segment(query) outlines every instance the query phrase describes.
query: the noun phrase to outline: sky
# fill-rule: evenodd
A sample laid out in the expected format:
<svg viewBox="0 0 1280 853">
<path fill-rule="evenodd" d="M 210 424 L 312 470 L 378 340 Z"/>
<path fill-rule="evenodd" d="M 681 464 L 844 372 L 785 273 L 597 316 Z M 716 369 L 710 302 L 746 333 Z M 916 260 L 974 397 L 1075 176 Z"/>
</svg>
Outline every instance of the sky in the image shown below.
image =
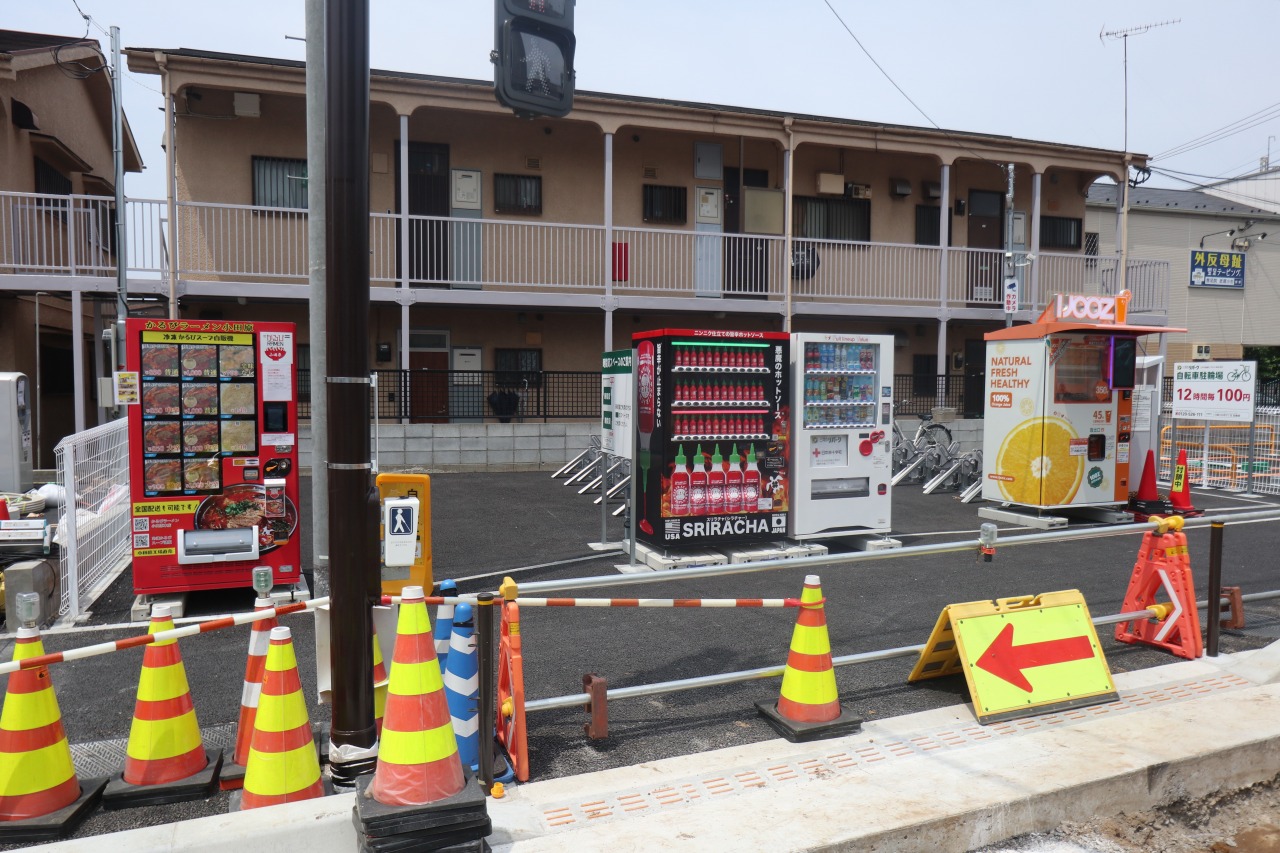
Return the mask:
<svg viewBox="0 0 1280 853">
<path fill-rule="evenodd" d="M 1269 152 L 1280 162 L 1280 94 L 1272 88 L 1274 43 L 1280 0 L 1200 2 L 993 0 L 974 2 L 919 0 L 911 4 L 840 0 L 646 0 L 582 0 L 576 5 L 577 85 L 580 89 L 1001 135 L 1119 150 L 1125 147 L 1125 49 L 1128 55 L 1128 150 L 1157 157 L 1148 186 L 1179 188 L 1254 171 Z M 303 0 L 43 0 L 21 3 L 5 3 L 5 28 L 80 37 L 87 28 L 79 10 L 93 19 L 88 32 L 109 50 L 108 27 L 119 26 L 124 47 L 188 48 L 303 60 L 305 30 Z M 380 69 L 492 80 L 492 0 L 370 0 L 371 66 Z M 126 178 L 126 193 L 135 199 L 164 197 L 160 77 L 126 72 L 123 88 L 126 111 L 147 170 Z M 1222 138 L 1170 154 L 1220 130 Z M 1133 29 L 1127 39 L 1102 34 Z"/>
</svg>

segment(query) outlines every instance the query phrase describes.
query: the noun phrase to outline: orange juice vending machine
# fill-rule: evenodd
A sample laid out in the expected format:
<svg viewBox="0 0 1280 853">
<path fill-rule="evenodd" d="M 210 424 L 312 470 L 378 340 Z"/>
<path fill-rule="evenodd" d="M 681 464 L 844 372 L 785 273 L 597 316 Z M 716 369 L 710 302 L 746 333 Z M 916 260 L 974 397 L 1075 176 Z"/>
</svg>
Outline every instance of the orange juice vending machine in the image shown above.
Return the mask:
<svg viewBox="0 0 1280 853">
<path fill-rule="evenodd" d="M 892 466 L 891 461 L 893 336 L 806 333 L 792 335 L 792 381 L 798 398 L 794 415 L 793 498 L 789 536 L 801 539 L 890 532 Z"/>
<path fill-rule="evenodd" d="M 1058 294 L 1035 323 L 1010 327 L 986 334 L 986 359 L 983 499 L 1035 508 L 1110 506 L 1126 504 L 1131 490 L 1136 489 L 1142 460 L 1132 460 L 1133 399 L 1139 338 L 1143 335 L 1183 330 L 1127 324 L 1127 294 L 1116 296 Z"/>
<path fill-rule="evenodd" d="M 276 585 L 299 581 L 301 557 L 297 449 L 296 340 L 294 323 L 130 319 L 127 324 L 127 365 L 140 392 L 128 408 L 134 592 L 149 593 L 252 586 L 252 570 L 260 565 L 271 567 Z"/>
</svg>

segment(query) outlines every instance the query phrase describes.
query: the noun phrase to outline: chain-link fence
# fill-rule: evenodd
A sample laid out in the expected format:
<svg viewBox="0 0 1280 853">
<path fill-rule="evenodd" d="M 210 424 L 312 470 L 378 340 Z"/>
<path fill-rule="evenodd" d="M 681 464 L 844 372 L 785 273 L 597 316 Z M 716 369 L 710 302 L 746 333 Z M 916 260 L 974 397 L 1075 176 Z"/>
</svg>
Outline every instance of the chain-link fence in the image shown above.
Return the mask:
<svg viewBox="0 0 1280 853">
<path fill-rule="evenodd" d="M 61 604 L 59 613 L 73 619 L 83 612 L 129 562 L 131 554 L 130 506 L 127 421 L 120 419 L 65 437 L 55 448 L 57 480 L 64 494 L 55 541 L 60 547 Z"/>
</svg>

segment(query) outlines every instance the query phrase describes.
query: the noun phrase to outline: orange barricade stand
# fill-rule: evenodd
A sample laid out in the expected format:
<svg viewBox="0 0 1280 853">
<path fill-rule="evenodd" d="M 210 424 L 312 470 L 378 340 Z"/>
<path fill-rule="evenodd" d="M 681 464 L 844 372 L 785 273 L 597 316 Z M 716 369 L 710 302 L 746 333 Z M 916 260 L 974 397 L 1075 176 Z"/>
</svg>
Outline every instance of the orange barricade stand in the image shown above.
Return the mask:
<svg viewBox="0 0 1280 853">
<path fill-rule="evenodd" d="M 1153 516 L 1151 520 L 1158 524 L 1158 529 L 1144 534 L 1121 611 L 1126 613 L 1150 608 L 1157 613 L 1158 620 L 1131 620 L 1117 624 L 1115 635 L 1119 642 L 1140 643 L 1163 649 L 1179 657 L 1194 659 L 1203 654 L 1203 641 L 1189 556 L 1181 517 L 1160 518 Z M 1156 600 L 1162 590 L 1166 601 L 1161 603 Z"/>
<path fill-rule="evenodd" d="M 503 605 L 501 620 L 498 671 L 496 734 L 499 742 L 505 750 L 511 766 L 520 782 L 528 781 L 530 772 L 528 754 L 523 667 L 518 603 L 508 601 Z"/>
</svg>

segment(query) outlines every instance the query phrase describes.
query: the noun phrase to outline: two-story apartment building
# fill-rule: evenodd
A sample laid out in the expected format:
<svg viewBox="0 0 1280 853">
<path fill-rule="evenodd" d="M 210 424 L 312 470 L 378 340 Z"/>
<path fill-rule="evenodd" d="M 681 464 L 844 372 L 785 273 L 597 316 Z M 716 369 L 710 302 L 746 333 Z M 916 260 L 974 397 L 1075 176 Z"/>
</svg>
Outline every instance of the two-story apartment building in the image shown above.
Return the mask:
<svg viewBox="0 0 1280 853">
<path fill-rule="evenodd" d="M 112 126 L 112 86 L 104 55 L 97 41 L 75 37 L 0 30 L 0 279 L 0 370 L 25 372 L 39 390 L 34 403 L 41 424 L 35 439 L 38 466 L 52 466 L 54 445 L 61 436 L 97 422 L 89 379 L 102 367 L 93 336 L 96 302 L 82 299 L 83 284 L 101 280 L 113 289 L 115 276 Z M 143 164 L 126 122 L 123 154 L 125 171 L 140 172 Z M 78 365 L 84 374 L 78 387 L 75 380 Z"/>
</svg>

